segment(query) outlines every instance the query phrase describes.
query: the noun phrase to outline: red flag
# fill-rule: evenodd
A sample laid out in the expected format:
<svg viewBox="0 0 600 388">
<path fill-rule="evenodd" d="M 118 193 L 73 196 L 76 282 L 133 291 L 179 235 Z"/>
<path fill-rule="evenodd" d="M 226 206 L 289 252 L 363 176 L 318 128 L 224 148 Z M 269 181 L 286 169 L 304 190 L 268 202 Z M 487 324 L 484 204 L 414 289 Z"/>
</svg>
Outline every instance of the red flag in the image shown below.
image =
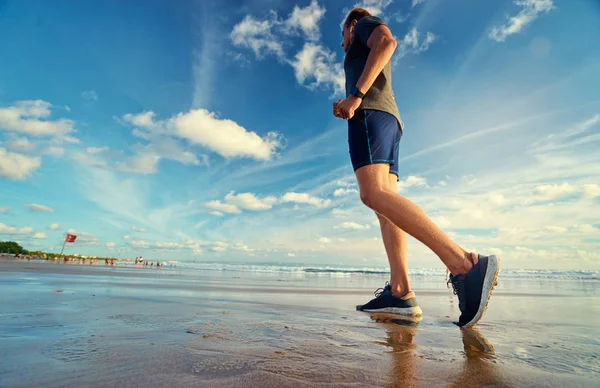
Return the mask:
<svg viewBox="0 0 600 388">
<path fill-rule="evenodd" d="M 76 241 L 77 236 L 72 234 L 67 233 L 65 240 L 65 242 L 72 243 Z"/>
</svg>

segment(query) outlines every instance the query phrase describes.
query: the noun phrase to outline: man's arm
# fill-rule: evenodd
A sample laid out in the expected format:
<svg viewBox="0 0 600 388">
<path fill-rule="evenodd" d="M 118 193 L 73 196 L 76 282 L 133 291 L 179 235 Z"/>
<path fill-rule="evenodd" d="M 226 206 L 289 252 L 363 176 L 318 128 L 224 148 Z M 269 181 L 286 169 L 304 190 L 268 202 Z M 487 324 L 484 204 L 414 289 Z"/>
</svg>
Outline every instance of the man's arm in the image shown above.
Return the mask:
<svg viewBox="0 0 600 388">
<path fill-rule="evenodd" d="M 366 64 L 361 76 L 355 85 L 361 92 L 366 94 L 374 82 L 385 66 L 390 60 L 397 46 L 397 43 L 390 30 L 386 25 L 380 25 L 373 30 L 367 41 L 367 46 L 369 47 L 370 51 Z"/>
</svg>

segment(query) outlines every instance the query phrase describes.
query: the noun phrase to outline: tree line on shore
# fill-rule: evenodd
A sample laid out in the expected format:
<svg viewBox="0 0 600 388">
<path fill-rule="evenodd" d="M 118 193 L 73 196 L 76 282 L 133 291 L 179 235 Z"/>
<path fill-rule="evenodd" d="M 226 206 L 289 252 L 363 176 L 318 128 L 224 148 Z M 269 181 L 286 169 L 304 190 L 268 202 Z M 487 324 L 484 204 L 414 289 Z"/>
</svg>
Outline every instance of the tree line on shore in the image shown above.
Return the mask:
<svg viewBox="0 0 600 388">
<path fill-rule="evenodd" d="M 12 241 L 0 241 L 0 253 L 7 253 L 9 254 L 20 255 L 37 256 L 52 259 L 56 257 L 61 258 L 65 256 L 75 256 L 70 254 L 61 254 L 49 252 L 35 251 L 31 251 L 24 249 L 21 245 L 16 242 Z M 116 260 L 108 257 L 94 257 L 94 259 L 100 260 L 104 260 L 109 259 Z"/>
</svg>

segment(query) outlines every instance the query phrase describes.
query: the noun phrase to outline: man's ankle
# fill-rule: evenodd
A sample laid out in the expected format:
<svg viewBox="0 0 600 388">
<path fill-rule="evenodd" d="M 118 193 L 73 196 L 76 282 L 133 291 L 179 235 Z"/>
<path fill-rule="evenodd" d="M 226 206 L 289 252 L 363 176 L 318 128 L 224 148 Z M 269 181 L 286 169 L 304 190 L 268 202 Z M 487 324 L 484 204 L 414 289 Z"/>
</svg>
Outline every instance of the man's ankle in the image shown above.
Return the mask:
<svg viewBox="0 0 600 388">
<path fill-rule="evenodd" d="M 414 292 L 410 291 L 410 289 L 404 289 L 398 285 L 396 287 L 392 286 L 391 291 L 394 296 L 403 299 L 408 299 L 411 297 L 414 297 Z M 405 297 L 409 296 L 408 297 L 408 298 Z"/>
<path fill-rule="evenodd" d="M 457 275 L 469 273 L 475 264 L 476 264 L 478 257 L 476 253 L 466 252 L 460 264 L 452 268 L 449 268 L 451 274 L 455 276 Z"/>
</svg>

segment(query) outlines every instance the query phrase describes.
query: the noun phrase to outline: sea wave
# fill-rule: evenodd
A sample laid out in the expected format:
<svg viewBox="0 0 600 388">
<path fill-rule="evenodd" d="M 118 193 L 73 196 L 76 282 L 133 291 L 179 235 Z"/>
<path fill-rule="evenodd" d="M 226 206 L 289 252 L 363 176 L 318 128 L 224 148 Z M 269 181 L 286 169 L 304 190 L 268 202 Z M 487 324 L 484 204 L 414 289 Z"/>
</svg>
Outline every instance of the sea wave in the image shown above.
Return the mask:
<svg viewBox="0 0 600 388">
<path fill-rule="evenodd" d="M 167 266 L 185 269 L 216 271 L 254 272 L 259 273 L 278 273 L 301 274 L 321 276 L 386 276 L 390 273 L 389 269 L 381 267 L 356 267 L 314 266 L 259 264 L 203 263 L 196 263 L 169 261 Z M 552 279 L 575 280 L 600 280 L 600 271 L 588 270 L 543 270 L 521 269 L 503 269 L 502 278 L 527 279 Z M 445 277 L 447 271 L 443 268 L 425 268 L 423 269 L 409 269 L 409 275 L 413 277 Z"/>
</svg>

